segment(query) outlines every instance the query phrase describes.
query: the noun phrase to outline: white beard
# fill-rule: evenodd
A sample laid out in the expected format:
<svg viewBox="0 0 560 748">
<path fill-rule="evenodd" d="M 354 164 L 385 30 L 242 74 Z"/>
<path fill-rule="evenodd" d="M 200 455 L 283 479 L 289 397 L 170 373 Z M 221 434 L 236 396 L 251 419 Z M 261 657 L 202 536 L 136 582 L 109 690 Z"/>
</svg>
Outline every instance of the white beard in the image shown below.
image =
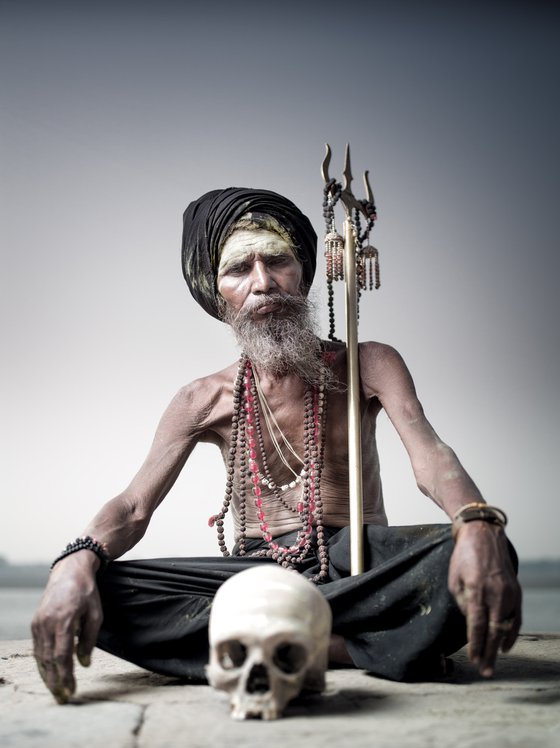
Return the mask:
<svg viewBox="0 0 560 748">
<path fill-rule="evenodd" d="M 295 373 L 306 383 L 314 387 L 323 382 L 327 388 L 333 385 L 333 372 L 325 365 L 321 352 L 321 342 L 316 330 L 315 310 L 311 302 L 304 296 L 283 296 L 277 293 L 272 293 L 260 296 L 258 302 L 251 307 L 236 314 L 226 305 L 223 317 L 224 321 L 230 325 L 241 349 L 254 365 L 274 376 L 283 376 L 290 373 Z M 253 312 L 262 305 L 281 302 L 281 309 L 255 321 Z"/>
</svg>

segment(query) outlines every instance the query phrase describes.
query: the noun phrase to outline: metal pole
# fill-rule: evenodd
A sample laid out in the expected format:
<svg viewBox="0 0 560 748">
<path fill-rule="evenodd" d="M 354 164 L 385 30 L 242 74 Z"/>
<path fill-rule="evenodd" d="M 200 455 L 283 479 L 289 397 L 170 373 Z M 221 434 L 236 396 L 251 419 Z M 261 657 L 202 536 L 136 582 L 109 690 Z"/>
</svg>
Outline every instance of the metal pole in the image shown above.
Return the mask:
<svg viewBox="0 0 560 748">
<path fill-rule="evenodd" d="M 363 515 L 362 470 L 360 399 L 360 382 L 357 322 L 357 285 L 355 239 L 351 217 L 348 213 L 345 222 L 344 274 L 346 290 L 345 303 L 346 322 L 348 423 L 349 490 L 350 538 L 351 575 L 357 575 L 364 571 L 363 552 Z"/>
<path fill-rule="evenodd" d="M 376 217 L 375 204 L 368 177 L 368 171 L 364 172 L 364 181 L 366 193 L 366 200 L 357 200 L 351 191 L 352 176 L 350 160 L 350 146 L 346 145 L 344 172 L 344 185 L 339 185 L 329 177 L 329 167 L 331 156 L 330 146 L 326 143 L 326 151 L 321 170 L 326 189 L 333 203 L 340 197 L 346 211 L 346 217 L 344 231 L 344 270 L 345 290 L 348 405 L 348 447 L 350 546 L 351 575 L 358 575 L 364 571 L 363 536 L 362 449 L 361 445 L 360 380 L 358 345 L 358 282 L 356 266 L 356 240 L 352 218 L 352 211 L 363 214 L 368 221 L 367 237 Z M 327 238 L 334 229 L 334 213 L 331 225 L 327 225 Z M 367 248 L 378 252 L 371 247 Z"/>
</svg>

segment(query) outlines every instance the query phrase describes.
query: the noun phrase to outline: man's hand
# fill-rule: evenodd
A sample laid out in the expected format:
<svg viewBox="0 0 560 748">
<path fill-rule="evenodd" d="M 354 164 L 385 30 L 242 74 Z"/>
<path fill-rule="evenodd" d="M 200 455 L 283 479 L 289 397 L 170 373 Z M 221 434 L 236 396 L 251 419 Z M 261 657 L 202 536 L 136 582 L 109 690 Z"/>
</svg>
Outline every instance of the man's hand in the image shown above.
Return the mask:
<svg viewBox="0 0 560 748">
<path fill-rule="evenodd" d="M 479 668 L 481 675 L 488 677 L 492 676 L 498 651 L 506 652 L 513 646 L 521 626 L 521 590 L 514 571 L 508 550 L 506 538 L 502 528 L 484 521 L 474 521 L 463 524 L 458 533 L 455 548 L 450 561 L 448 585 L 467 621 L 468 655 Z"/>
<path fill-rule="evenodd" d="M 58 562 L 52 571 L 43 597 L 31 623 L 34 645 L 34 653 L 39 671 L 46 685 L 60 704 L 66 703 L 75 691 L 73 660 L 75 638 L 77 637 L 77 658 L 81 665 L 88 666 L 102 621 L 102 609 L 94 574 L 100 562 L 91 551 L 82 550 Z"/>
</svg>

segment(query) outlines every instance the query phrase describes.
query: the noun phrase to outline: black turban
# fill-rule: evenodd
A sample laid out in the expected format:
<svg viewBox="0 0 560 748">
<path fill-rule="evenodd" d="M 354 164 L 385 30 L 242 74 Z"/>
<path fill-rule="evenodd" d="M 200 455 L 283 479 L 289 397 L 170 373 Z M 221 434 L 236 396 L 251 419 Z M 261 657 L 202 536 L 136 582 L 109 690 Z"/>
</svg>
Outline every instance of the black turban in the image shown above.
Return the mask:
<svg viewBox="0 0 560 748">
<path fill-rule="evenodd" d="M 294 250 L 302 264 L 304 285 L 307 289 L 311 286 L 316 266 L 317 237 L 309 219 L 288 199 L 272 191 L 241 188 L 228 188 L 208 192 L 188 205 L 183 216 L 182 257 L 183 274 L 193 297 L 209 314 L 219 319 L 217 277 L 222 247 L 232 226 L 248 213 L 264 214 L 275 219 L 290 237 Z"/>
</svg>

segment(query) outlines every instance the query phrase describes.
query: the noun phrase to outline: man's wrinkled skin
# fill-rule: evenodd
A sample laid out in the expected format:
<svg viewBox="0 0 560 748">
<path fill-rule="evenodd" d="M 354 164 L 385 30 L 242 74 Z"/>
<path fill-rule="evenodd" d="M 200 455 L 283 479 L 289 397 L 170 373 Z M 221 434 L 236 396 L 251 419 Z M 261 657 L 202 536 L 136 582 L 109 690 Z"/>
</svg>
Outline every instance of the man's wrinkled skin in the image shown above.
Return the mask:
<svg viewBox="0 0 560 748">
<path fill-rule="evenodd" d="M 499 526 L 484 522 L 472 522 L 464 525 L 459 531 L 455 549 L 450 562 L 448 585 L 467 621 L 468 651 L 469 657 L 479 668 L 481 675 L 488 677 L 492 676 L 498 651 L 507 652 L 513 645 L 521 627 L 521 591 L 511 564 L 503 564 L 507 554 L 505 533 Z M 498 628 L 506 622 L 506 631 Z M 471 541 L 463 541 L 470 533 Z M 511 620 L 511 629 L 507 629 Z"/>
<path fill-rule="evenodd" d="M 59 704 L 66 703 L 75 691 L 76 687 L 73 669 L 73 658 L 74 650 L 79 663 L 86 668 L 90 665 L 92 652 L 103 618 L 101 604 L 95 581 L 95 573 L 99 565 L 99 559 L 91 552 L 81 552 L 65 559 L 66 563 L 58 565 L 52 570 L 41 604 L 41 614 L 36 614 L 32 623 L 35 657 L 41 677 Z"/>
<path fill-rule="evenodd" d="M 362 392 L 362 416 L 364 521 L 386 525 L 375 436 L 376 417 L 384 408 L 406 447 L 419 488 L 451 517 L 463 504 L 484 499 L 450 447 L 442 442 L 425 416 L 408 369 L 399 354 L 391 346 L 371 342 L 359 344 Z M 145 533 L 151 517 L 172 486 L 197 442 L 215 443 L 227 460 L 232 412 L 233 383 L 237 369 L 237 362 L 223 370 L 181 388 L 163 415 L 148 456 L 128 487 L 103 507 L 84 532 L 103 543 L 111 560 L 119 557 L 135 545 Z M 467 620 L 469 656 L 484 677 L 491 676 L 499 649 L 506 652 L 515 642 L 521 623 L 521 593 L 509 555 L 503 529 L 483 521 L 472 521 L 460 527 L 449 567 L 449 587 Z M 95 579 L 99 561 L 92 551 L 82 550 L 59 561 L 51 573 L 45 593 L 32 624 L 34 651 L 41 676 L 59 703 L 67 702 L 76 689 L 73 668 L 74 647 L 79 663 L 88 666 L 103 616 Z M 227 263 L 220 267 L 217 287 L 230 312 L 248 314 L 257 327 L 272 315 L 282 315 L 281 298 L 300 294 L 302 271 L 294 253 L 282 238 L 258 231 L 240 238 L 234 232 Z M 348 525 L 347 395 L 339 388 L 329 392 L 325 461 L 321 487 L 325 525 L 337 527 Z M 303 450 L 301 423 L 305 385 L 296 373 L 271 374 L 256 363 L 263 391 L 284 433 L 300 454 Z M 269 518 L 269 528 L 274 536 L 297 528 L 297 519 L 281 505 Z M 328 343 L 332 369 L 338 381 L 346 381 L 346 353 L 343 345 Z M 270 473 L 282 475 L 282 465 L 265 433 Z M 260 532 L 255 510 L 247 509 L 247 537 L 259 537 Z M 348 661 L 340 638 L 331 647 L 338 661 Z"/>
</svg>

